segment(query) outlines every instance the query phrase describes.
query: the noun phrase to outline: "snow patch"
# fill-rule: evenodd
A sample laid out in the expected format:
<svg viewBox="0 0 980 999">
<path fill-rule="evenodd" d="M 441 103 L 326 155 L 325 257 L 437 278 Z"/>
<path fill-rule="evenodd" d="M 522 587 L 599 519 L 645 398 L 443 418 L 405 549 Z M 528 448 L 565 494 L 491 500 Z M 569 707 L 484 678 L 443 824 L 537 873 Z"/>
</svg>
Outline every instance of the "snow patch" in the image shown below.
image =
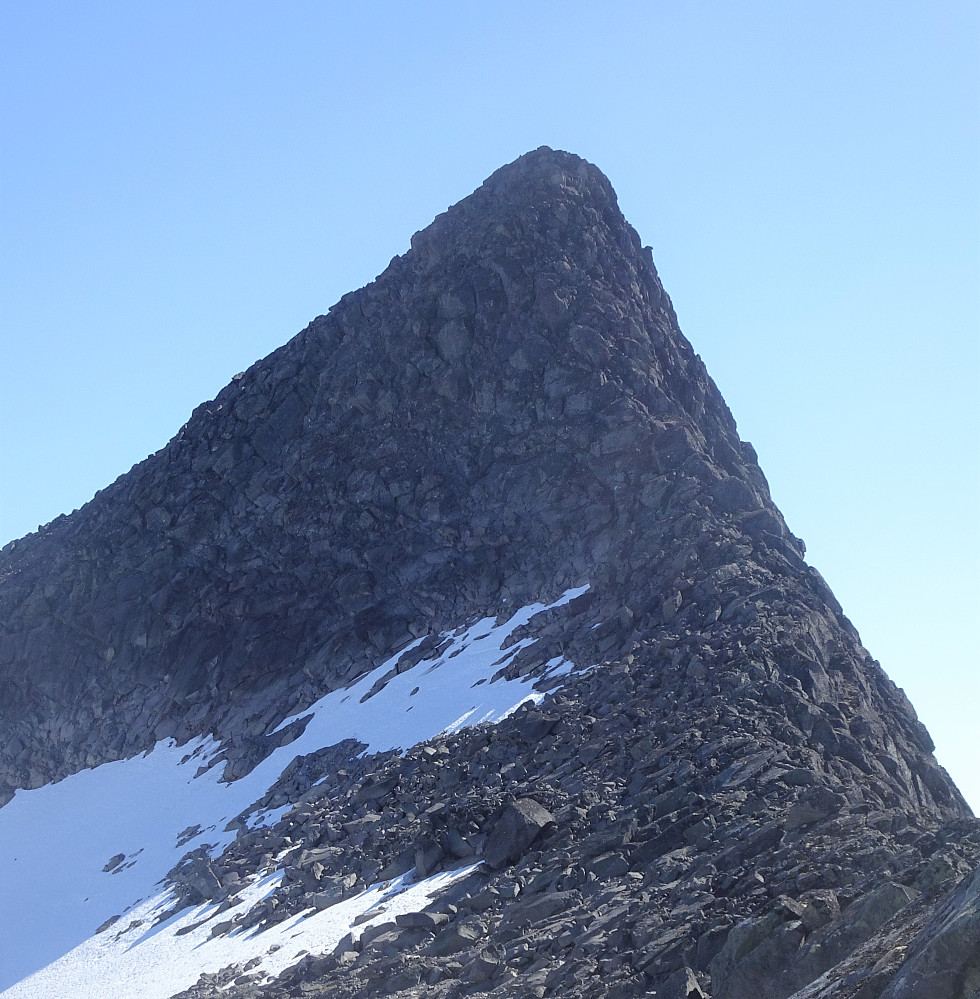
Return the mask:
<svg viewBox="0 0 980 999">
<path fill-rule="evenodd" d="M 331 692 L 307 709 L 284 720 L 277 731 L 299 718 L 310 718 L 300 737 L 275 751 L 246 776 L 229 784 L 220 783 L 221 766 L 198 772 L 222 747 L 206 736 L 179 747 L 170 739 L 137 757 L 82 771 L 52 785 L 17 793 L 0 811 L 0 856 L 5 866 L 0 885 L 0 987 L 3 996 L 89 995 L 78 990 L 85 966 L 99 983 L 99 996 L 173 995 L 147 991 L 157 961 L 155 948 L 182 948 L 193 939 L 195 973 L 237 962 L 219 938 L 209 940 L 213 908 L 185 910 L 135 943 L 124 930 L 136 920 L 151 922 L 170 904 L 160 881 L 185 853 L 205 846 L 214 857 L 236 838 L 225 826 L 265 794 L 293 759 L 352 737 L 367 745 L 367 753 L 401 749 L 466 726 L 502 720 L 527 701 L 539 702 L 547 695 L 534 686 L 543 679 L 552 690 L 574 666 L 562 657 L 550 660 L 538 678 L 491 679 L 536 639 L 524 638 L 507 645 L 513 633 L 543 611 L 559 608 L 587 590 L 588 585 L 569 590 L 552 604 L 534 603 L 515 612 L 500 626 L 492 617 L 438 636 L 445 646 L 439 656 L 394 676 L 374 694 L 366 696 L 409 650 L 405 648 L 348 688 Z M 265 934 L 227 937 L 249 951 L 245 961 L 267 950 Z M 291 805 L 248 816 L 248 828 L 273 824 Z M 295 918 L 281 926 L 327 926 L 326 912 Z M 56 969 L 71 957 L 71 989 L 54 985 Z M 397 894 L 409 905 L 423 889 L 398 882 Z M 269 891 L 271 874 L 257 879 L 248 891 Z M 177 928 L 191 925 L 205 919 L 202 929 L 175 936 Z M 113 915 L 122 918 L 98 935 L 95 930 Z M 317 937 L 311 953 L 326 948 Z M 121 955 L 139 952 L 141 963 Z M 362 893 L 397 891 L 391 886 Z M 134 969 L 146 968 L 146 982 Z"/>
<path fill-rule="evenodd" d="M 398 914 L 423 910 L 435 895 L 479 866 L 475 864 L 454 871 L 442 872 L 415 883 L 410 872 L 394 881 L 375 884 L 363 892 L 312 915 L 307 911 L 266 929 L 246 930 L 210 937 L 217 906 L 209 905 L 186 908 L 157 926 L 154 922 L 172 906 L 173 896 L 165 892 L 136 907 L 109 930 L 92 937 L 66 955 L 1 994 L 7 999 L 47 999 L 64 996 L 81 999 L 166 999 L 194 985 L 202 973 L 214 973 L 231 965 L 244 965 L 257 960 L 248 971 L 260 982 L 275 978 L 307 954 L 330 953 L 349 931 L 356 938 L 370 926 L 395 919 Z M 238 906 L 226 910 L 229 919 L 241 907 L 250 908 L 271 894 L 281 881 L 282 873 L 262 875 L 240 893 Z M 376 912 L 354 927 L 355 918 Z"/>
</svg>

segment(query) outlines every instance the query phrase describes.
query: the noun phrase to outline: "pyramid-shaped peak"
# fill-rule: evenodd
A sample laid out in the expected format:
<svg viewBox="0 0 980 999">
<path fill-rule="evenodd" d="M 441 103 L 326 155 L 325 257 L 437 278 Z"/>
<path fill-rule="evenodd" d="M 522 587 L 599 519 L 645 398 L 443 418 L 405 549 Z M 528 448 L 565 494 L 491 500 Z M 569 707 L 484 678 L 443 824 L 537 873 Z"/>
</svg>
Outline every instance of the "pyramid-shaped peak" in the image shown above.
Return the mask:
<svg viewBox="0 0 980 999">
<path fill-rule="evenodd" d="M 536 988 L 571 999 L 634 996 L 854 995 L 974 995 L 980 875 L 957 882 L 980 858 L 980 824 L 932 754 L 933 743 L 902 692 L 881 671 L 773 503 L 762 471 L 700 359 L 683 336 L 655 269 L 602 172 L 578 156 L 541 146 L 502 168 L 413 239 L 413 249 L 198 408 L 173 441 L 71 515 L 0 553 L 0 844 L 29 890 L 0 899 L 3 951 L 55 963 L 23 988 L 51 995 L 82 973 L 81 993 L 214 994 L 201 970 L 251 967 L 265 996 L 313 990 L 335 996 L 448 994 L 483 996 Z M 91 820 L 80 844 L 68 795 L 81 792 Z M 364 924 L 380 903 L 425 916 Z M 33 932 L 68 915 L 79 936 Z M 167 921 L 135 939 L 138 912 Z M 87 894 L 100 866 L 117 888 Z M 0 992 L 13 982 L 9 962 L 0 960 Z M 236 976 L 225 996 L 255 994 Z M 345 935 L 330 954 L 324 925 Z M 239 915 L 212 923 L 233 901 Z"/>
</svg>

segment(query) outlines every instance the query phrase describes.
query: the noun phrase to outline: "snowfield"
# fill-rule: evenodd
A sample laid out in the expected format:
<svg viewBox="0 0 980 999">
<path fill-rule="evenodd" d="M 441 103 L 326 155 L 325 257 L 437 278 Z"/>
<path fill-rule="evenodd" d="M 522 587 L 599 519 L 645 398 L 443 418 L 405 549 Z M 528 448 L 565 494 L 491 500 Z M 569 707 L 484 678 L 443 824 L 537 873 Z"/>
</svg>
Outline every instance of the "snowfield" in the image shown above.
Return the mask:
<svg viewBox="0 0 980 999">
<path fill-rule="evenodd" d="M 172 897 L 165 892 L 133 909 L 111 929 L 90 938 L 67 955 L 1 994 L 5 997 L 71 997 L 75 999 L 134 999 L 166 999 L 196 983 L 201 973 L 213 973 L 230 965 L 257 961 L 250 971 L 260 981 L 273 979 L 307 953 L 330 952 L 349 931 L 356 938 L 372 925 L 393 920 L 397 914 L 422 910 L 433 896 L 480 865 L 475 864 L 449 872 L 441 872 L 414 884 L 409 873 L 388 884 L 379 884 L 318 913 L 307 911 L 264 930 L 241 931 L 209 938 L 217 905 L 190 907 L 155 927 L 153 922 L 169 908 Z M 281 881 L 281 873 L 261 876 L 239 895 L 239 907 L 249 908 L 269 895 Z M 353 927 L 355 918 L 375 911 L 374 915 Z M 223 911 L 222 919 L 235 915 L 235 908 Z"/>
<path fill-rule="evenodd" d="M 302 735 L 274 752 L 245 777 L 229 784 L 220 783 L 221 765 L 194 776 L 222 747 L 207 736 L 180 747 L 169 739 L 143 755 L 84 771 L 42 788 L 19 792 L 0 811 L 0 988 L 3 999 L 35 999 L 71 996 L 80 999 L 165 999 L 195 983 L 199 974 L 258 959 L 252 970 L 274 977 L 305 953 L 329 952 L 348 931 L 357 935 L 374 922 L 423 908 L 434 894 L 474 868 L 443 872 L 415 884 L 410 873 L 316 913 L 302 914 L 270 928 L 210 937 L 216 905 L 189 907 L 155 925 L 174 900 L 161 880 L 186 852 L 206 846 L 215 857 L 236 837 L 225 825 L 263 796 L 294 758 L 352 737 L 367 745 L 367 753 L 407 748 L 444 732 L 504 718 L 528 700 L 539 702 L 546 696 L 525 679 L 490 679 L 535 639 L 526 637 L 504 649 L 508 637 L 538 614 L 564 605 L 587 590 L 588 585 L 566 591 L 555 603 L 524 606 L 499 626 L 491 617 L 439 637 L 450 642 L 440 655 L 393 677 L 374 696 L 361 700 L 409 649 L 403 649 L 350 687 L 334 691 L 279 726 L 310 716 Z M 282 873 L 258 870 L 226 919 L 255 905 L 275 889 Z M 544 675 L 552 681 L 574 668 L 566 659 L 549 661 Z M 251 816 L 250 826 L 273 824 L 288 807 Z M 353 928 L 353 920 L 384 903 L 385 911 Z M 113 916 L 122 918 L 99 934 L 95 930 Z"/>
</svg>

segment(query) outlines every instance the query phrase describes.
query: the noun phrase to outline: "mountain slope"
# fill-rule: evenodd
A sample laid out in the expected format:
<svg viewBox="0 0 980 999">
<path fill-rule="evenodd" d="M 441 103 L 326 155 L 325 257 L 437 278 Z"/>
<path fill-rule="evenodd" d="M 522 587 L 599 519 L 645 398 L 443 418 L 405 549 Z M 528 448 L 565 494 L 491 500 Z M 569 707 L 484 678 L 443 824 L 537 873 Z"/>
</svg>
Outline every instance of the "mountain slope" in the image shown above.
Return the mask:
<svg viewBox="0 0 980 999">
<path fill-rule="evenodd" d="M 682 335 L 649 253 L 623 218 L 607 178 L 579 157 L 542 148 L 512 163 L 414 237 L 411 250 L 197 410 L 175 439 L 75 513 L 5 549 L 0 574 L 0 764 L 6 796 L 150 749 L 162 740 L 215 739 L 208 773 L 269 782 L 236 805 L 295 810 L 240 820 L 234 843 L 200 839 L 196 855 L 172 871 L 170 904 L 225 905 L 247 879 L 283 872 L 271 898 L 219 934 L 236 938 L 298 914 L 396 877 L 424 877 L 478 863 L 436 905 L 446 915 L 393 924 L 271 982 L 241 982 L 242 994 L 552 994 L 792 994 L 874 941 L 892 917 L 910 929 L 977 862 L 977 826 L 907 701 L 872 658 L 770 499 L 764 476 L 702 364 Z M 413 729 L 423 747 L 366 739 L 355 717 L 319 731 L 301 712 L 364 677 L 366 699 L 401 696 L 481 714 L 469 701 L 511 683 L 520 692 L 474 728 Z M 450 681 L 423 690 L 426 671 L 447 677 L 481 635 L 521 607 L 544 608 L 515 626 L 455 702 Z M 505 713 L 532 690 L 538 706 Z"/>
</svg>

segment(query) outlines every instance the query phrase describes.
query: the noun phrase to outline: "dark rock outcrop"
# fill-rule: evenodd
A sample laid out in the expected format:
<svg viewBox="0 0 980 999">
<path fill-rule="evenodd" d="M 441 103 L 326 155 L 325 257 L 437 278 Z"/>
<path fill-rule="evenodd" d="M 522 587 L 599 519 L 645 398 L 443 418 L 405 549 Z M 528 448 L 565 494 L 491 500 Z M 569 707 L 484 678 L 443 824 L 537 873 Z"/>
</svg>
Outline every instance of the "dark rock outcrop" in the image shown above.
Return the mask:
<svg viewBox="0 0 980 999">
<path fill-rule="evenodd" d="M 976 881 L 965 880 L 980 860 L 980 831 L 904 695 L 873 659 L 773 503 L 755 455 L 678 326 L 648 250 L 623 218 L 607 178 L 579 157 L 542 148 L 515 161 L 413 238 L 411 250 L 197 410 L 175 439 L 75 513 L 6 548 L 0 563 L 0 790 L 35 786 L 84 766 L 139 752 L 160 738 L 213 732 L 224 740 L 226 775 L 235 777 L 292 736 L 290 728 L 267 736 L 283 718 L 380 663 L 414 639 L 590 583 L 588 592 L 535 621 L 535 638 L 504 670 L 510 675 L 538 675 L 559 654 L 584 667 L 540 706 L 397 753 L 357 756 L 363 745 L 341 745 L 294 763 L 262 805 L 297 804 L 272 827 L 243 832 L 219 859 L 190 858 L 171 873 L 190 901 L 228 899 L 258 856 L 279 857 L 284 876 L 277 893 L 224 930 L 263 925 L 326 906 L 373 881 L 485 861 L 422 915 L 385 923 L 327 955 L 311 955 L 271 986 L 250 982 L 243 968 L 204 978 L 190 995 L 263 996 L 793 996 L 969 995 L 975 984 Z M 434 638 L 412 648 L 394 672 L 437 653 Z"/>
</svg>

